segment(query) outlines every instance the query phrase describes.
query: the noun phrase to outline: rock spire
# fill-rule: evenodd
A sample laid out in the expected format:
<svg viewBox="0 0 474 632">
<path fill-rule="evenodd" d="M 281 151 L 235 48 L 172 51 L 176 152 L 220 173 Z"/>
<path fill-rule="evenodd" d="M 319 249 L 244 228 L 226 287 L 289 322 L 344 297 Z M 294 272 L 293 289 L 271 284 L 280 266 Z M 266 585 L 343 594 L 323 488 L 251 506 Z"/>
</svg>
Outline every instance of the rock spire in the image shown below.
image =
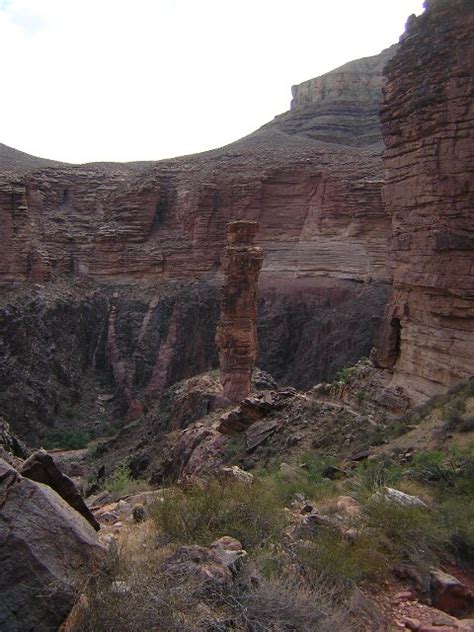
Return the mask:
<svg viewBox="0 0 474 632">
<path fill-rule="evenodd" d="M 230 400 L 236 402 L 246 398 L 250 391 L 251 378 L 257 354 L 257 286 L 259 273 L 263 262 L 263 251 L 252 244 L 258 229 L 258 223 L 253 221 L 240 220 L 229 223 L 227 227 L 227 244 L 224 262 L 225 281 L 221 301 L 221 314 L 217 329 L 216 338 L 219 354 L 221 378 L 225 396 Z"/>
</svg>

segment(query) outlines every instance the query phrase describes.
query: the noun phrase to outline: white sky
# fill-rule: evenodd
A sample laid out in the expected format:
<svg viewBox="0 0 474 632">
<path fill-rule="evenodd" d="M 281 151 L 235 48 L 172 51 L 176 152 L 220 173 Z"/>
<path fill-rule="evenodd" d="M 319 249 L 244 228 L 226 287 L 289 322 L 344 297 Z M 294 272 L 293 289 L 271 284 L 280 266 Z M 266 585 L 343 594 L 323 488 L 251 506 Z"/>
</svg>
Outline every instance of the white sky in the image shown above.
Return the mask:
<svg viewBox="0 0 474 632">
<path fill-rule="evenodd" d="M 222 146 L 247 134 L 290 107 L 290 85 L 310 79 L 350 60 L 377 53 L 398 40 L 409 14 L 422 12 L 422 0 L 244 0 L 0 0 L 0 142 L 39 156 L 72 162 L 150 160 L 190 153 Z"/>
</svg>

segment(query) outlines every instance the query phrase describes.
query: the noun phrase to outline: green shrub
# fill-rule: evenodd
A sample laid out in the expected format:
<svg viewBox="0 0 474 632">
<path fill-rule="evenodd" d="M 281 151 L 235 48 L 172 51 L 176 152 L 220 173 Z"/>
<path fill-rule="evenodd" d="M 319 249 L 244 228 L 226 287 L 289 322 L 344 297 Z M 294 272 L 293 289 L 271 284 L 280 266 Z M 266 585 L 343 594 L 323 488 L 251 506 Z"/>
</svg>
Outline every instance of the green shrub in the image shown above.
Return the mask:
<svg viewBox="0 0 474 632">
<path fill-rule="evenodd" d="M 322 580 L 326 583 L 335 587 L 349 587 L 384 576 L 388 572 L 390 565 L 386 555 L 378 548 L 372 537 L 367 534 L 360 535 L 354 543 L 342 538 L 339 534 L 328 529 L 319 531 L 313 540 L 301 546 L 298 553 L 298 560 L 311 581 L 318 582 Z"/>
<path fill-rule="evenodd" d="M 354 371 L 354 367 L 345 367 L 339 371 L 336 377 L 336 380 L 345 384 L 349 383 L 351 377 Z"/>
<path fill-rule="evenodd" d="M 148 488 L 146 481 L 133 478 L 128 465 L 122 464 L 107 478 L 104 484 L 104 488 L 111 493 L 114 498 L 118 498 L 143 491 Z"/>
<path fill-rule="evenodd" d="M 285 517 L 280 504 L 271 486 L 258 480 L 252 484 L 234 483 L 224 483 L 214 480 L 202 486 L 195 486 L 187 491 L 172 489 L 156 507 L 154 517 L 157 527 L 169 541 L 181 543 L 193 543 L 207 545 L 215 539 L 224 535 L 228 535 L 239 539 L 245 548 L 259 547 L 276 538 L 285 524 Z"/>
<path fill-rule="evenodd" d="M 383 546 L 386 558 L 392 566 L 401 563 L 410 563 L 421 568 L 427 568 L 443 557 L 447 549 L 448 541 L 448 536 L 445 526 L 438 513 L 426 507 L 414 506 L 404 506 L 380 495 L 370 499 L 364 507 L 363 522 L 365 531 L 371 534 L 372 542 Z"/>
<path fill-rule="evenodd" d="M 271 486 L 274 494 L 282 506 L 286 506 L 297 494 L 301 494 L 312 500 L 323 498 L 333 495 L 337 490 L 333 481 L 324 478 L 324 473 L 328 466 L 334 464 L 335 459 L 323 457 L 315 452 L 308 452 L 293 460 L 285 467 L 260 472 L 261 478 Z"/>
<path fill-rule="evenodd" d="M 364 461 L 359 464 L 349 484 L 349 487 L 352 494 L 362 501 L 366 500 L 383 487 L 394 486 L 401 480 L 403 473 L 402 467 L 389 459 L 385 459 L 380 461 Z"/>
<path fill-rule="evenodd" d="M 225 446 L 225 457 L 227 461 L 234 459 L 245 447 L 245 437 L 241 435 L 230 436 Z"/>
<path fill-rule="evenodd" d="M 440 507 L 440 511 L 448 536 L 448 544 L 450 552 L 456 556 L 458 563 L 474 566 L 474 495 L 471 495 L 469 499 L 463 496 L 449 498 L 442 503 Z"/>
<path fill-rule="evenodd" d="M 85 448 L 88 444 L 90 440 L 90 434 L 87 430 L 73 429 L 58 429 L 47 432 L 43 438 L 42 442 L 44 449 L 54 449 L 73 450 Z"/>
</svg>

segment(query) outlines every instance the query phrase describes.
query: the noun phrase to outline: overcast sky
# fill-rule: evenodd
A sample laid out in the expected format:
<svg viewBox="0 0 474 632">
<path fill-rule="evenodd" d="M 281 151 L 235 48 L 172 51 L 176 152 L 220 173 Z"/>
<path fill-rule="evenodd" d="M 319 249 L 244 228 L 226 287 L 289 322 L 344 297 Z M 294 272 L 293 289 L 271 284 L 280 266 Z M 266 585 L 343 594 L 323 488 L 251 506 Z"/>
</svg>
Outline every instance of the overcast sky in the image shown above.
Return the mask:
<svg viewBox="0 0 474 632">
<path fill-rule="evenodd" d="M 290 107 L 290 85 L 315 77 L 352 59 L 375 54 L 398 40 L 409 14 L 422 12 L 422 0 L 200 0 L 0 0 L 0 57 L 1 63 L 0 142 L 39 156 L 74 162 L 108 160 L 119 161 L 162 158 L 211 149 L 239 139 Z"/>
</svg>

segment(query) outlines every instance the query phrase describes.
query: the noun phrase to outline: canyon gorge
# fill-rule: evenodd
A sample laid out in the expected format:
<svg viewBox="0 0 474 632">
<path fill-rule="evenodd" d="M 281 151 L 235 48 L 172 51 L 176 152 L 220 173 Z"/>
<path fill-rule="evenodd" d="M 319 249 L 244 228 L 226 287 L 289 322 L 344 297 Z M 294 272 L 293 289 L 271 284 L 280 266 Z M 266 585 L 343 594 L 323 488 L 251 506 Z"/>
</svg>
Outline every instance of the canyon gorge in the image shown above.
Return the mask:
<svg viewBox="0 0 474 632">
<path fill-rule="evenodd" d="M 201 631 L 387 632 L 398 629 L 420 632 L 474 631 L 474 177 L 474 9 L 471 0 L 426 0 L 422 15 L 410 17 L 398 44 L 292 87 L 291 109 L 240 140 L 209 152 L 153 162 L 70 164 L 38 158 L 0 144 L 0 626 L 6 632 Z"/>
<path fill-rule="evenodd" d="M 159 162 L 71 165 L 37 159 L 7 147 L 0 147 L 0 214 L 2 222 L 0 268 L 2 343 L 0 406 L 20 435 L 36 437 L 65 420 L 78 405 L 91 415 L 98 397 L 114 394 L 120 412 L 130 419 L 142 413 L 151 399 L 176 381 L 218 366 L 214 338 L 218 315 L 227 222 L 246 219 L 259 223 L 256 245 L 265 251 L 258 296 L 258 365 L 281 382 L 305 389 L 369 354 L 376 338 L 375 362 L 394 371 L 394 382 L 406 388 L 417 403 L 473 373 L 472 254 L 472 48 L 465 47 L 472 30 L 472 12 L 466 2 L 456 4 L 464 22 L 443 2 L 428 3 L 424 16 L 410 20 L 402 41 L 377 56 L 349 63 L 318 78 L 293 87 L 291 109 L 248 136 L 219 150 Z"/>
</svg>

